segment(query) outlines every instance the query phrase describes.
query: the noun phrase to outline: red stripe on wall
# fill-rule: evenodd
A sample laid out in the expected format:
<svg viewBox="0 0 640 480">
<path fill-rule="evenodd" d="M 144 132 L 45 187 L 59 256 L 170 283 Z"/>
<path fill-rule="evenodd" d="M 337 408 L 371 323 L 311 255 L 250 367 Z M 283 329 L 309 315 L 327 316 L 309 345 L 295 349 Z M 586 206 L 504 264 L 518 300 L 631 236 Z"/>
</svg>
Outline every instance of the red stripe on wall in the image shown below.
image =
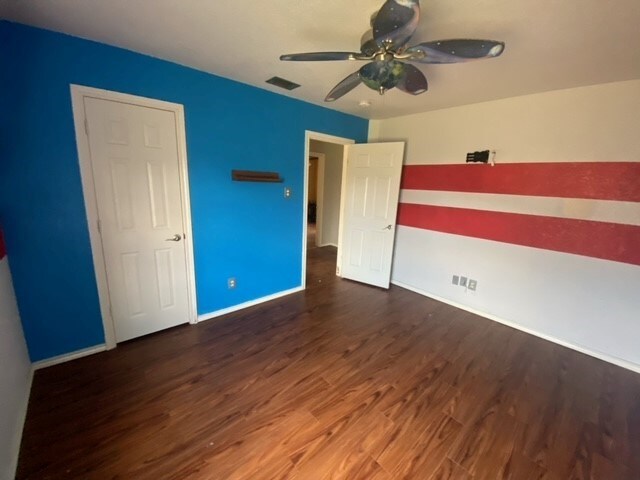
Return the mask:
<svg viewBox="0 0 640 480">
<path fill-rule="evenodd" d="M 399 204 L 398 222 L 400 225 L 538 248 L 598 258 L 631 264 L 640 265 L 640 227 L 636 226 L 592 221 L 457 208 L 412 204 Z"/>
<path fill-rule="evenodd" d="M 504 194 L 627 201 L 640 203 L 640 162 L 580 162 L 578 163 L 539 163 L 499 164 L 495 166 L 458 164 L 454 165 L 409 165 L 404 167 L 402 189 L 449 191 Z"/>
<path fill-rule="evenodd" d="M 6 248 L 2 231 L 0 228 L 0 260 L 2 260 L 6 255 Z"/>
</svg>

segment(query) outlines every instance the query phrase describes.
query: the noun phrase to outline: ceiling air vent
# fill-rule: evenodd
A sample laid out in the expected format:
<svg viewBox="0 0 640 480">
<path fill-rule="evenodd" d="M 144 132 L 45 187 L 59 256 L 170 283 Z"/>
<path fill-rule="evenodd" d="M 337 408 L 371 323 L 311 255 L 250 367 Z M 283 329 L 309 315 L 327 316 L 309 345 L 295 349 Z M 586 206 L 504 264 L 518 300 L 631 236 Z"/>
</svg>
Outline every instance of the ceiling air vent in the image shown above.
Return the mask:
<svg viewBox="0 0 640 480">
<path fill-rule="evenodd" d="M 291 91 L 301 86 L 300 85 L 285 79 L 275 76 L 277 77 L 273 77 L 266 81 L 266 83 Z"/>
</svg>

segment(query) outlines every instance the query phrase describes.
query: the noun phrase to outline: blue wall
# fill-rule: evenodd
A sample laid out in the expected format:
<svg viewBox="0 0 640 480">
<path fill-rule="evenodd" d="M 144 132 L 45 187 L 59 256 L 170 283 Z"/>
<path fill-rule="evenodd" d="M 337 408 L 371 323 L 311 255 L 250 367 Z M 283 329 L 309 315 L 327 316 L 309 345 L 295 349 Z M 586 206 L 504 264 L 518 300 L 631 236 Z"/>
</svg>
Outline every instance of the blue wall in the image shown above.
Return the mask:
<svg viewBox="0 0 640 480">
<path fill-rule="evenodd" d="M 104 339 L 90 248 L 75 141 L 69 85 L 73 83 L 176 102 L 185 106 L 198 305 L 198 313 L 207 313 L 301 285 L 301 231 L 303 179 L 304 130 L 313 130 L 366 142 L 368 126 L 367 121 L 157 59 L 100 44 L 0 20 L 0 104 L 2 111 L 0 138 L 0 222 L 4 225 L 20 310 L 32 360 L 39 360 L 103 343 Z M 279 171 L 295 194 L 290 202 L 283 199 L 282 184 L 259 184 L 230 182 L 231 168 Z M 238 289 L 230 291 L 227 287 L 227 277 L 237 277 Z M 264 72 L 265 77 L 278 72 Z"/>
</svg>

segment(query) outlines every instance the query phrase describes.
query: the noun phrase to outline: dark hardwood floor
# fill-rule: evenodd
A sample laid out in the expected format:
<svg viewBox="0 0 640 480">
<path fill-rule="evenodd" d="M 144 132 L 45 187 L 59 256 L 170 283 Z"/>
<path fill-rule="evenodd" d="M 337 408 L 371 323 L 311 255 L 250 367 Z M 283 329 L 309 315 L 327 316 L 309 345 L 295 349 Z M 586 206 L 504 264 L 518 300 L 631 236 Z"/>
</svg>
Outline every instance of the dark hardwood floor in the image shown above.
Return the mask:
<svg viewBox="0 0 640 480">
<path fill-rule="evenodd" d="M 356 480 L 409 479 L 640 479 L 640 375 L 633 373 L 396 287 L 387 292 L 335 278 L 335 249 L 310 248 L 307 291 L 194 326 L 185 326 L 123 344 L 118 349 L 36 372 L 17 475 L 21 479 L 343 479 Z"/>
</svg>

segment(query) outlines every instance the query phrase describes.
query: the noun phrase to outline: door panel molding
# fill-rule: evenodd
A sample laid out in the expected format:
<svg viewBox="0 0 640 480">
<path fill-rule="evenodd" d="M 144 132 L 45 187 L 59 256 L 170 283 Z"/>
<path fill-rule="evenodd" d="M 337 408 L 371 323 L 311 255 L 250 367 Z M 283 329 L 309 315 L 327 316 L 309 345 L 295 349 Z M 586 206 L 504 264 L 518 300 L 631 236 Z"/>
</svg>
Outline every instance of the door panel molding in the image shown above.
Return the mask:
<svg viewBox="0 0 640 480">
<path fill-rule="evenodd" d="M 115 325 L 110 311 L 110 301 L 104 253 L 100 230 L 97 199 L 94 181 L 84 104 L 84 98 L 92 98 L 169 111 L 175 115 L 180 183 L 181 203 L 187 275 L 187 289 L 190 323 L 197 323 L 197 301 L 196 297 L 192 226 L 191 218 L 184 111 L 183 105 L 143 97 L 78 85 L 70 85 L 77 148 L 88 227 L 104 332 L 106 348 L 111 349 L 116 347 Z M 153 138 L 150 131 L 149 138 Z"/>
<path fill-rule="evenodd" d="M 340 240 L 344 248 L 342 254 L 341 277 L 388 289 L 391 274 L 396 221 L 401 175 L 405 146 L 405 142 L 390 142 L 349 145 L 345 148 L 347 160 L 344 187 L 349 196 L 343 207 L 341 214 L 343 227 L 340 232 L 349 240 Z"/>
</svg>

